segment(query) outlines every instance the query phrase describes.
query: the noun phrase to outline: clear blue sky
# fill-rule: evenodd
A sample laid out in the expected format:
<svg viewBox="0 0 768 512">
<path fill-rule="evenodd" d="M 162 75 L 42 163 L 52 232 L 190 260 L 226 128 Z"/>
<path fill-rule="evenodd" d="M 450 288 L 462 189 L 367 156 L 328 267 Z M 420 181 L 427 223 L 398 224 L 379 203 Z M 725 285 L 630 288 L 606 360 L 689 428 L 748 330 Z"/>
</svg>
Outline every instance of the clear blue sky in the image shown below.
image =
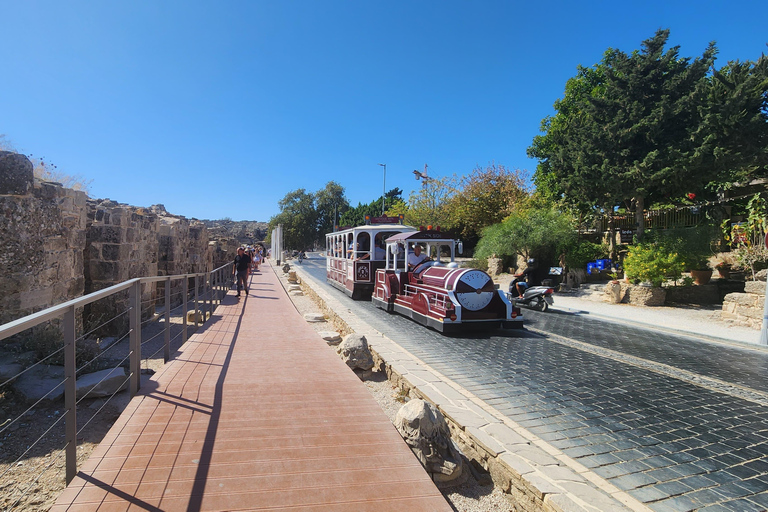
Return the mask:
<svg viewBox="0 0 768 512">
<path fill-rule="evenodd" d="M 24 153 L 42 156 L 63 171 L 92 179 L 92 196 L 143 206 L 162 202 L 170 212 L 200 218 L 267 219 L 278 212 L 277 202 L 291 189 L 319 190 L 331 179 L 344 186 L 351 203 L 368 202 L 381 195 L 383 174 L 379 163 L 387 163 L 387 189 L 397 186 L 408 192 L 418 185 L 411 172 L 427 163 L 432 175 L 462 174 L 490 162 L 533 171 L 535 164 L 524 152 L 579 64 L 593 65 L 609 46 L 632 52 L 659 28 L 671 28 L 671 43 L 681 46 L 682 56 L 699 56 L 712 39 L 720 49 L 718 66 L 732 59 L 756 59 L 767 49 L 766 1 L 519 2 L 515 1 L 276 0 L 262 1 L 34 1 L 0 0 L 2 64 L 0 76 L 0 132 Z"/>
</svg>

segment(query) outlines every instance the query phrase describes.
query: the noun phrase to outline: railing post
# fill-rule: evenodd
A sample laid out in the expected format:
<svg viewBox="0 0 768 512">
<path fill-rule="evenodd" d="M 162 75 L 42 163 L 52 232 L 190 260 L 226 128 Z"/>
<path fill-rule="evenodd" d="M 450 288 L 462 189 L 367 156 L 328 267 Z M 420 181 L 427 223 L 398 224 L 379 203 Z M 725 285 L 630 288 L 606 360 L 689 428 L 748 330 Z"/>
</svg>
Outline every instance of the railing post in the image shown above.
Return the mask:
<svg viewBox="0 0 768 512">
<path fill-rule="evenodd" d="M 199 304 L 199 283 L 198 276 L 196 273 L 194 280 L 195 291 L 194 292 L 195 317 L 195 327 L 197 328 L 199 324 L 198 318 Z"/>
<path fill-rule="evenodd" d="M 77 438 L 76 395 L 76 357 L 75 306 L 71 306 L 65 312 L 62 325 L 65 347 L 64 353 L 65 363 L 65 382 L 64 389 L 66 414 L 65 419 L 65 437 L 66 447 L 65 451 L 66 477 L 66 483 L 69 484 L 74 478 L 77 472 Z"/>
<path fill-rule="evenodd" d="M 171 298 L 171 278 L 167 277 L 165 281 L 165 321 L 164 344 L 164 362 L 167 363 L 170 359 L 170 339 L 171 329 L 170 320 Z"/>
<path fill-rule="evenodd" d="M 130 320 L 130 360 L 129 364 L 130 370 L 130 391 L 132 397 L 136 395 L 140 387 L 141 343 L 141 281 L 137 280 L 131 287 L 129 292 Z"/>
<path fill-rule="evenodd" d="M 183 288 L 182 292 L 183 300 L 183 315 L 182 338 L 182 343 L 186 342 L 188 338 L 187 323 L 188 323 L 187 319 L 188 305 L 189 300 L 188 291 L 188 276 L 185 275 L 183 279 Z"/>
<path fill-rule="evenodd" d="M 207 307 L 206 312 L 207 310 L 208 316 L 204 319 L 206 320 L 212 316 L 212 292 L 211 273 L 208 273 L 205 277 L 205 291 L 204 295 L 205 299 L 204 299 L 207 303 Z"/>
</svg>

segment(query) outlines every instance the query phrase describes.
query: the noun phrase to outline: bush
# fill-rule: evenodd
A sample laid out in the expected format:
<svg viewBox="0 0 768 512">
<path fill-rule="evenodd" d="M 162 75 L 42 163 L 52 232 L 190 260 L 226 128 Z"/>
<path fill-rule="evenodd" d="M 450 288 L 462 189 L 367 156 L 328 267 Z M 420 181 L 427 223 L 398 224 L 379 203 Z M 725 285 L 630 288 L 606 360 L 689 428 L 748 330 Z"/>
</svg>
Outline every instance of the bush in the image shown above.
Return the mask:
<svg viewBox="0 0 768 512">
<path fill-rule="evenodd" d="M 685 270 L 708 270 L 707 260 L 713 255 L 712 245 L 719 237 L 717 229 L 713 226 L 704 224 L 696 227 L 678 228 L 663 230 L 657 230 L 650 232 L 647 241 L 652 242 L 667 249 L 668 252 L 677 253 L 683 264 Z"/>
<path fill-rule="evenodd" d="M 643 282 L 649 282 L 656 287 L 660 287 L 666 278 L 677 280 L 681 277 L 685 264 L 684 258 L 676 252 L 661 244 L 655 243 L 646 243 L 633 246 L 624 260 L 624 273 L 631 280 L 639 280 Z"/>
<path fill-rule="evenodd" d="M 488 268 L 488 260 L 485 258 L 477 258 L 473 259 L 467 260 L 460 264 L 461 268 L 473 268 L 485 271 L 487 272 Z"/>
<path fill-rule="evenodd" d="M 568 268 L 578 268 L 585 269 L 588 263 L 601 258 L 607 254 L 605 247 L 601 244 L 591 242 L 584 240 L 580 240 L 569 247 L 565 248 L 565 263 Z"/>
</svg>

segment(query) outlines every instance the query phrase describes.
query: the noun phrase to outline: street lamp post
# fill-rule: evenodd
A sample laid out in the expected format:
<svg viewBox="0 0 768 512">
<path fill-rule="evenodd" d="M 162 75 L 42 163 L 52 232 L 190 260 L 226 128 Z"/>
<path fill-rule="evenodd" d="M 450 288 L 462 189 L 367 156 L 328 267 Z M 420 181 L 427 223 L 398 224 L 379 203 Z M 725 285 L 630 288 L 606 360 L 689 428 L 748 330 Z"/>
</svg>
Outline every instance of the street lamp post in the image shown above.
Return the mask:
<svg viewBox="0 0 768 512">
<path fill-rule="evenodd" d="M 384 216 L 385 210 L 385 204 L 386 182 L 386 164 L 379 163 L 378 165 L 382 166 L 383 168 L 383 183 L 382 204 L 382 217 Z"/>
</svg>

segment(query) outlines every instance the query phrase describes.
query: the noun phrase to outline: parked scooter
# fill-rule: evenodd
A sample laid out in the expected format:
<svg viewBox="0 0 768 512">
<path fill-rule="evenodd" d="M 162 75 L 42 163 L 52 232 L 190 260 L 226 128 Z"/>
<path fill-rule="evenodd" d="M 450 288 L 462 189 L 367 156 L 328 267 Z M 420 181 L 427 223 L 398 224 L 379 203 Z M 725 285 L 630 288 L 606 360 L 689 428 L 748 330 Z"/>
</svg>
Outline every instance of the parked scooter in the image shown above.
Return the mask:
<svg viewBox="0 0 768 512">
<path fill-rule="evenodd" d="M 544 312 L 548 310 L 549 306 L 555 304 L 552 295 L 554 291 L 553 288 L 542 286 L 528 287 L 527 283 L 520 282 L 525 288 L 521 297 L 518 293 L 517 284 L 523 276 L 518 276 L 510 284 L 507 296 L 511 303 L 516 306 L 526 306 Z"/>
</svg>

